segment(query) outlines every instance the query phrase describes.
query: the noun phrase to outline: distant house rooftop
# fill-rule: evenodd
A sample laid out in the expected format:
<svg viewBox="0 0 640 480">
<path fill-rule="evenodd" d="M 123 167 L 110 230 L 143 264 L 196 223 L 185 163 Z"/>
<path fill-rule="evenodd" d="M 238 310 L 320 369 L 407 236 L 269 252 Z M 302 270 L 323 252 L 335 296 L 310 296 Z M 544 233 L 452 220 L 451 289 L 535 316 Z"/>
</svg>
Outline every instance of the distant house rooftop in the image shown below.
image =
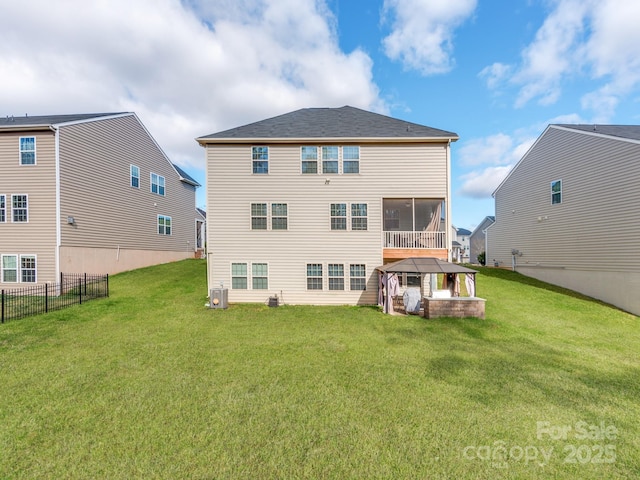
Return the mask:
<svg viewBox="0 0 640 480">
<path fill-rule="evenodd" d="M 0 129 L 14 129 L 24 127 L 47 127 L 60 124 L 100 118 L 101 117 L 109 117 L 126 114 L 128 112 L 119 112 L 117 113 L 104 113 L 82 114 L 51 115 L 39 116 L 20 116 L 8 115 L 4 117 L 0 117 Z"/>
<path fill-rule="evenodd" d="M 617 125 L 595 124 L 557 124 L 557 126 L 586 132 L 595 133 L 629 139 L 636 140 L 640 140 L 640 125 Z"/>
<path fill-rule="evenodd" d="M 384 139 L 398 141 L 456 141 L 459 137 L 454 133 L 398 119 L 348 106 L 337 108 L 306 108 L 246 125 L 197 138 L 201 144 L 260 139 L 273 140 L 326 138 L 335 139 L 371 139 L 377 141 Z"/>
</svg>

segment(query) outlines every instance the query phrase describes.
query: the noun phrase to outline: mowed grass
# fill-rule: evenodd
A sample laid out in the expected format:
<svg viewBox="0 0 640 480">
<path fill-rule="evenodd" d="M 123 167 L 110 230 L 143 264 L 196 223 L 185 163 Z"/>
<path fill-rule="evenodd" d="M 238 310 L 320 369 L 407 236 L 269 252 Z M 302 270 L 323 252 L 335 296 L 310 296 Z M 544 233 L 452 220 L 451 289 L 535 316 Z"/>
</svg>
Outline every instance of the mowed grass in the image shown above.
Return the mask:
<svg viewBox="0 0 640 480">
<path fill-rule="evenodd" d="M 0 325 L 0 478 L 124 478 L 259 478 L 635 478 L 640 476 L 640 323 L 638 317 L 507 271 L 482 269 L 477 278 L 478 294 L 487 299 L 486 319 L 426 319 L 415 316 L 387 316 L 374 307 L 340 307 L 233 305 L 226 311 L 206 309 L 205 262 L 191 260 L 124 273 L 111 278 L 111 297 L 49 314 Z"/>
</svg>

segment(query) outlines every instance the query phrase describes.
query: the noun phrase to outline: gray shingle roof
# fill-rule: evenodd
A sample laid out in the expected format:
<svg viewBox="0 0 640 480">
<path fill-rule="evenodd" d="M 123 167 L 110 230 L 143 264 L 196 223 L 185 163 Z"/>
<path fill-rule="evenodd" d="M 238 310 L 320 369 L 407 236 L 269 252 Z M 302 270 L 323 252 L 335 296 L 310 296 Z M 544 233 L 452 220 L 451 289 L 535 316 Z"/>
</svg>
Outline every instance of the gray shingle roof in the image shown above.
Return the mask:
<svg viewBox="0 0 640 480">
<path fill-rule="evenodd" d="M 629 139 L 640 140 L 640 125 L 616 125 L 594 124 L 558 124 L 558 126 L 587 132 L 595 133 Z"/>
<path fill-rule="evenodd" d="M 348 106 L 337 108 L 306 108 L 239 127 L 200 137 L 199 140 L 214 139 L 230 139 L 323 138 L 411 138 L 448 139 L 457 140 L 459 136 L 455 133 L 437 129 Z"/>
<path fill-rule="evenodd" d="M 197 181 L 182 169 L 178 166 L 176 164 L 172 164 L 182 179 L 185 182 L 197 187 L 201 186 Z"/>
<path fill-rule="evenodd" d="M 52 115 L 40 116 L 15 116 L 9 115 L 5 117 L 0 117 L 0 128 L 10 128 L 49 125 L 78 121 L 108 116 L 118 115 L 127 112 L 122 112 L 118 113 L 105 113 L 83 114 Z"/>
</svg>

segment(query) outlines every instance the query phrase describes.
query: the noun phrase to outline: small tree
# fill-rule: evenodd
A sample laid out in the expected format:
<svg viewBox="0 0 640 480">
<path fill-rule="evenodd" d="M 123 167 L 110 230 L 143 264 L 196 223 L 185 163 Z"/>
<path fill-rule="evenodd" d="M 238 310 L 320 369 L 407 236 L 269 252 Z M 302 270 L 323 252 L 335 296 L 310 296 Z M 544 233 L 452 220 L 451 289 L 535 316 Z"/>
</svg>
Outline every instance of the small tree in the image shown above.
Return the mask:
<svg viewBox="0 0 640 480">
<path fill-rule="evenodd" d="M 486 264 L 486 253 L 484 250 L 477 255 L 477 259 L 479 263 L 483 266 Z"/>
</svg>

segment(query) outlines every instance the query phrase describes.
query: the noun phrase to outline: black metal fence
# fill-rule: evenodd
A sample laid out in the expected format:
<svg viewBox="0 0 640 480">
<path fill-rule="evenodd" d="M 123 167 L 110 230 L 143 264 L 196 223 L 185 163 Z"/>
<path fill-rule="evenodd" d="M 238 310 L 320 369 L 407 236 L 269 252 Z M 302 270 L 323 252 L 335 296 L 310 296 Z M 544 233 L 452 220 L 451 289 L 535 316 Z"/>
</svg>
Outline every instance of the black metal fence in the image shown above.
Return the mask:
<svg viewBox="0 0 640 480">
<path fill-rule="evenodd" d="M 27 316 L 45 313 L 88 301 L 96 298 L 109 297 L 108 275 L 72 274 L 60 274 L 60 283 L 51 283 L 9 290 L 1 290 L 1 322 L 22 318 Z"/>
</svg>

